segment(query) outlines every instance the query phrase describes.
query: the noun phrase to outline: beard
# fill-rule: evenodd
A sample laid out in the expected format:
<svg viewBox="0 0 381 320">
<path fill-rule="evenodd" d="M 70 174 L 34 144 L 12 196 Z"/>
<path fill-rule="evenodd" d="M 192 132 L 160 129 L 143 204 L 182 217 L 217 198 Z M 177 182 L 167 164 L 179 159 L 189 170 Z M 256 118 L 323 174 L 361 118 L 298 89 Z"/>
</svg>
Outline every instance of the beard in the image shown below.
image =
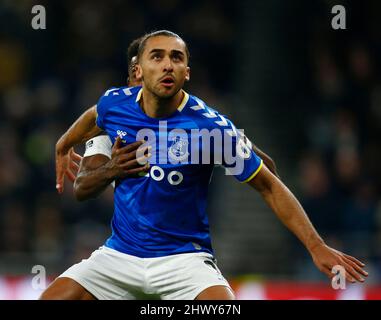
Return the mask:
<svg viewBox="0 0 381 320">
<path fill-rule="evenodd" d="M 150 85 L 149 83 L 145 83 L 145 88 L 158 98 L 161 99 L 169 99 L 175 96 L 182 88 L 185 82 L 181 83 L 174 83 L 172 87 L 168 88 L 164 86 L 160 82 L 154 85 Z"/>
</svg>

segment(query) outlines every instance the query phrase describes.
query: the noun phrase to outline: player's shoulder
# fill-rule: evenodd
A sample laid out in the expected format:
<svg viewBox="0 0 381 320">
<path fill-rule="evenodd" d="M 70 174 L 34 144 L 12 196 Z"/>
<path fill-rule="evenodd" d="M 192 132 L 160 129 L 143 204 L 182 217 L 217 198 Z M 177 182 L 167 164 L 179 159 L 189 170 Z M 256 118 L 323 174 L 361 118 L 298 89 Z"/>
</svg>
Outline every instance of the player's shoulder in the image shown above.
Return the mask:
<svg viewBox="0 0 381 320">
<path fill-rule="evenodd" d="M 100 102 L 106 104 L 113 104 L 123 102 L 136 101 L 137 95 L 138 95 L 141 88 L 141 86 L 129 87 L 125 86 L 123 87 L 112 87 L 106 90 L 103 94 L 100 99 Z"/>
<path fill-rule="evenodd" d="M 216 128 L 221 128 L 230 126 L 230 122 L 226 116 L 221 114 L 218 110 L 208 105 L 201 99 L 193 95 L 189 95 L 189 97 L 186 109 L 186 114 L 192 118 L 199 126 L 199 127 L 211 129 Z"/>
</svg>

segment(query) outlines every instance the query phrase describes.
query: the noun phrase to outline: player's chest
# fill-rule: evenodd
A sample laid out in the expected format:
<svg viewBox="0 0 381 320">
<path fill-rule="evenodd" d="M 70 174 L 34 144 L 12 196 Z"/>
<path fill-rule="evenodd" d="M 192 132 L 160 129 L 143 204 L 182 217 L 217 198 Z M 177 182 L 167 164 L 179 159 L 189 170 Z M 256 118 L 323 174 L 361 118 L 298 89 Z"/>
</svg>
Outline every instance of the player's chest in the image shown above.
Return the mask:
<svg viewBox="0 0 381 320">
<path fill-rule="evenodd" d="M 146 122 L 140 120 L 133 117 L 118 118 L 118 121 L 110 122 L 107 128 L 107 131 L 113 142 L 119 135 L 124 145 L 130 144 L 136 141 L 145 141 L 144 146 L 150 146 L 152 155 L 150 163 L 154 164 L 166 165 L 191 164 L 201 164 L 200 161 L 203 151 L 202 139 L 200 130 L 195 126 L 194 122 L 175 118 L 174 119 Z"/>
<path fill-rule="evenodd" d="M 106 129 L 113 141 L 119 136 L 125 145 L 130 144 L 136 141 L 146 141 L 142 146 L 151 146 L 151 156 L 149 160 L 150 165 L 150 169 L 146 176 L 154 184 L 184 187 L 197 183 L 208 182 L 210 174 L 212 159 L 211 148 L 208 147 L 210 140 L 203 138 L 203 131 L 199 129 L 193 121 L 188 121 L 181 117 L 173 117 L 166 120 L 150 121 L 142 121 L 140 117 L 132 115 L 120 117 L 117 121 L 110 121 Z"/>
</svg>

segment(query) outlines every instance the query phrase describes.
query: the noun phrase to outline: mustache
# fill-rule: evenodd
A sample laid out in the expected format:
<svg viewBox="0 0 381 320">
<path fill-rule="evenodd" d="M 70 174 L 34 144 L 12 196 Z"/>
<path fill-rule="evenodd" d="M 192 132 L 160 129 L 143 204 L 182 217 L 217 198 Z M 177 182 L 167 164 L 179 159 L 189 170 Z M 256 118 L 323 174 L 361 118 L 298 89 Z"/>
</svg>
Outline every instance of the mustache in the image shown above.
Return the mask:
<svg viewBox="0 0 381 320">
<path fill-rule="evenodd" d="M 159 77 L 159 82 L 164 81 L 164 80 L 169 79 L 173 81 L 175 81 L 175 78 L 173 74 L 171 74 L 169 73 L 165 75 L 160 78 Z"/>
</svg>

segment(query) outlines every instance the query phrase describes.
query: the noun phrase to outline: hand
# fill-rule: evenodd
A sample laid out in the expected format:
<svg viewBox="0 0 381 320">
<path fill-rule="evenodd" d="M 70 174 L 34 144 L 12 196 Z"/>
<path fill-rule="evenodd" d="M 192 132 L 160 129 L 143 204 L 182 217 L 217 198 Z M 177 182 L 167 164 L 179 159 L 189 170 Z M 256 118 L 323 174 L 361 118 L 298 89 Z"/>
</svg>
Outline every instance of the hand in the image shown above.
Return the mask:
<svg viewBox="0 0 381 320">
<path fill-rule="evenodd" d="M 345 275 L 347 280 L 352 283 L 365 281 L 361 275 L 368 276 L 368 274 L 363 268 L 365 264 L 353 257 L 343 253 L 328 246 L 324 244 L 320 244 L 314 247 L 310 252 L 314 262 L 317 267 L 320 271 L 324 273 L 330 278 L 336 276 L 331 271 L 334 266 L 337 265 L 343 266 L 346 272 Z"/>
<path fill-rule="evenodd" d="M 147 159 L 151 157 L 151 154 L 148 152 L 151 150 L 151 146 L 141 148 L 141 145 L 145 142 L 141 141 L 135 142 L 124 147 L 121 146 L 121 138 L 118 136 L 112 148 L 112 153 L 111 160 L 105 165 L 113 172 L 112 176 L 116 179 L 117 178 L 124 178 L 128 176 L 136 176 L 142 172 L 148 172 L 150 166 Z M 145 155 L 146 151 L 149 154 Z"/>
<path fill-rule="evenodd" d="M 71 148 L 69 152 L 69 159 L 70 163 L 69 165 L 69 169 L 67 169 L 65 173 L 68 177 L 70 180 L 73 184 L 77 176 L 79 169 L 79 165 L 82 159 L 82 156 L 81 156 L 75 152 L 73 148 Z"/>
<path fill-rule="evenodd" d="M 78 162 L 79 162 L 83 159 L 79 154 L 75 153 L 73 148 L 70 148 L 68 152 L 63 152 L 56 147 L 56 188 L 60 194 L 64 191 L 64 183 L 65 175 L 67 175 L 70 180 L 74 182 L 78 172 L 79 168 Z"/>
</svg>

